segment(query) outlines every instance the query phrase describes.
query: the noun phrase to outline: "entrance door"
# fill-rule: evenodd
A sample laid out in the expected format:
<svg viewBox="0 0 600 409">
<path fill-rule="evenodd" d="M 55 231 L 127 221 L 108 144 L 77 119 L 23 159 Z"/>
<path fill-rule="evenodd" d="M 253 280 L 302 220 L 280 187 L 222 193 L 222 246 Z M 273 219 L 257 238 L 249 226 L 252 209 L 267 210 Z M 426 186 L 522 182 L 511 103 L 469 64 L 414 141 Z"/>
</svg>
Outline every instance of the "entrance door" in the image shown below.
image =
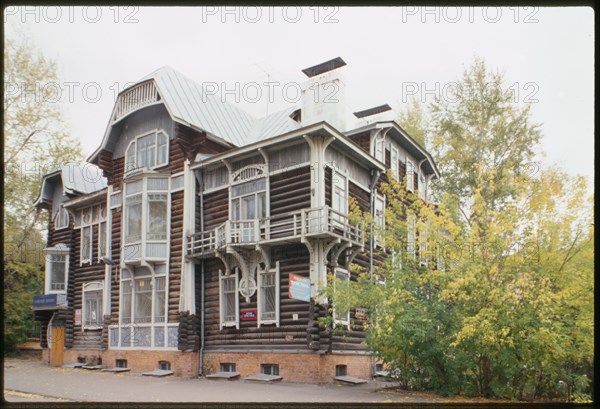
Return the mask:
<svg viewBox="0 0 600 409">
<path fill-rule="evenodd" d="M 51 329 L 51 366 L 62 366 L 64 363 L 63 357 L 64 353 L 64 334 L 65 330 L 64 326 L 54 322 L 53 321 Z"/>
</svg>

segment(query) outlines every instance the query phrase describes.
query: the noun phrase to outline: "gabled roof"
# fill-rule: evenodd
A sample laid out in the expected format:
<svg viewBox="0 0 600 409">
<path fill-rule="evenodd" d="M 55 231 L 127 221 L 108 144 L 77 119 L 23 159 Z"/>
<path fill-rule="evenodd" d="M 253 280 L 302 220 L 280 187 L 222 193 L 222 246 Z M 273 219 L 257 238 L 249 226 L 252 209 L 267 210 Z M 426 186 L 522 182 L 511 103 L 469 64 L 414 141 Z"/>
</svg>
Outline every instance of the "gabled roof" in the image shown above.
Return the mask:
<svg viewBox="0 0 600 409">
<path fill-rule="evenodd" d="M 440 177 L 439 171 L 431 155 L 416 141 L 395 121 L 380 121 L 382 122 L 377 122 L 345 132 L 344 133 L 345 136 L 350 136 L 377 129 L 389 128 L 392 132 L 387 134 L 395 137 L 396 140 L 400 142 L 403 148 L 405 149 L 418 160 L 424 160 L 424 169 L 427 174 L 434 174 L 436 178 Z"/>
<path fill-rule="evenodd" d="M 99 191 L 107 187 L 107 178 L 103 176 L 103 172 L 100 168 L 93 164 L 87 163 L 68 163 L 59 168 L 45 175 L 42 181 L 40 193 L 34 204 L 36 206 L 40 205 L 44 200 L 52 197 L 53 184 L 60 179 L 62 186 L 64 195 L 83 195 Z"/>
<path fill-rule="evenodd" d="M 218 93 L 207 92 L 203 86 L 170 67 L 165 66 L 140 79 L 133 86 L 146 81 L 153 80 L 163 103 L 173 120 L 195 129 L 203 130 L 210 135 L 235 146 L 242 146 L 299 128 L 300 124 L 288 117 L 297 107 L 291 107 L 262 118 L 256 118 L 239 108 L 223 100 Z M 93 161 L 101 149 L 106 147 L 113 123 L 114 113 L 114 108 L 102 144 L 90 157 L 88 161 Z M 122 93 L 130 89 L 126 88 Z"/>
</svg>

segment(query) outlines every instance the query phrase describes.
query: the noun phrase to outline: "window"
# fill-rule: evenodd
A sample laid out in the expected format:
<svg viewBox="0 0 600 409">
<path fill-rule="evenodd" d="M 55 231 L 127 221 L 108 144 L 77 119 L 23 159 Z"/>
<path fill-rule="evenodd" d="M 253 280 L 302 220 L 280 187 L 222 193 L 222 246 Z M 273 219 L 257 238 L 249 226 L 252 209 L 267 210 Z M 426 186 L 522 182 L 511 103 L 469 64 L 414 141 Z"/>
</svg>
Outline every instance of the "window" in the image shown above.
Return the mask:
<svg viewBox="0 0 600 409">
<path fill-rule="evenodd" d="M 419 197 L 423 199 L 424 200 L 426 200 L 426 181 L 425 176 L 421 173 L 419 176 L 419 180 L 418 187 Z"/>
<path fill-rule="evenodd" d="M 69 214 L 67 210 L 61 205 L 55 216 L 54 220 L 55 224 L 55 230 L 66 229 L 69 225 Z"/>
<path fill-rule="evenodd" d="M 127 368 L 127 360 L 125 359 L 117 359 L 116 358 L 115 363 L 116 368 Z"/>
<path fill-rule="evenodd" d="M 103 319 L 103 306 L 102 302 L 103 294 L 103 282 L 91 282 L 83 285 L 82 289 L 83 321 L 83 329 L 94 329 L 102 327 Z"/>
<path fill-rule="evenodd" d="M 168 198 L 169 178 L 149 177 L 126 183 L 125 188 L 124 217 L 124 259 L 126 263 L 143 259 L 156 259 L 160 261 L 167 258 L 167 245 L 169 213 L 169 203 Z"/>
<path fill-rule="evenodd" d="M 140 136 L 130 143 L 126 151 L 125 158 L 125 173 L 141 169 L 153 169 L 157 167 L 161 167 L 167 165 L 168 161 L 168 138 L 165 132 L 160 129 L 149 134 Z"/>
<path fill-rule="evenodd" d="M 223 372 L 236 372 L 236 364 L 234 363 L 220 363 L 220 371 Z"/>
<path fill-rule="evenodd" d="M 279 374 L 279 366 L 276 364 L 261 364 L 261 372 L 264 374 L 269 375 L 273 375 L 278 376 Z"/>
<path fill-rule="evenodd" d="M 337 171 L 332 171 L 332 209 L 340 214 L 334 213 L 334 220 L 337 220 L 343 223 L 345 222 L 345 216 L 348 212 L 347 184 L 347 180 L 346 176 L 341 173 Z"/>
<path fill-rule="evenodd" d="M 391 170 L 394 177 L 398 180 L 399 174 L 399 158 L 398 149 L 392 145 L 391 150 Z"/>
<path fill-rule="evenodd" d="M 428 242 L 427 244 L 429 233 L 429 226 L 427 225 L 423 231 L 419 235 L 419 258 L 420 266 L 427 266 L 430 259 L 428 252 Z"/>
<path fill-rule="evenodd" d="M 126 269 L 122 270 L 121 285 L 121 324 L 128 324 L 132 323 L 137 324 L 165 323 L 166 301 L 166 265 L 161 265 L 154 266 L 154 275 L 148 267 L 141 267 L 135 268 L 131 271 Z"/>
<path fill-rule="evenodd" d="M 437 248 L 437 262 L 436 266 L 437 270 L 442 271 L 442 272 L 445 271 L 445 256 L 442 252 L 442 249 L 439 245 Z"/>
<path fill-rule="evenodd" d="M 108 241 L 107 232 L 107 212 L 106 203 L 91 206 L 81 209 L 76 212 L 75 227 L 80 228 L 80 265 L 87 263 L 92 263 L 93 257 L 93 240 L 94 230 L 98 235 L 98 247 L 96 257 L 99 261 L 102 256 L 107 255 L 107 245 Z M 99 225 L 96 231 L 94 225 Z"/>
<path fill-rule="evenodd" d="M 82 264 L 87 263 L 91 263 L 92 255 L 92 226 L 82 227 L 81 232 L 80 263 Z"/>
<path fill-rule="evenodd" d="M 276 267 L 268 270 L 258 269 L 257 274 L 259 291 L 257 303 L 259 312 L 258 325 L 269 323 L 279 324 L 279 262 L 276 262 Z"/>
<path fill-rule="evenodd" d="M 336 365 L 336 377 L 345 376 L 347 375 L 347 365 Z"/>
<path fill-rule="evenodd" d="M 171 370 L 171 365 L 169 361 L 168 361 L 160 360 L 162 361 L 158 361 L 158 366 L 160 370 Z"/>
<path fill-rule="evenodd" d="M 55 247 L 49 248 L 46 249 L 46 293 L 52 293 L 63 292 L 66 290 L 68 271 L 69 257 L 69 249 L 64 245 L 60 244 Z"/>
<path fill-rule="evenodd" d="M 416 216 L 413 214 L 408 214 L 407 217 L 407 255 L 413 259 L 414 259 L 416 252 Z"/>
<path fill-rule="evenodd" d="M 234 234 L 240 242 L 253 242 L 258 241 L 258 237 L 255 237 L 258 231 L 253 220 L 266 218 L 268 213 L 266 197 L 266 178 L 261 178 L 252 181 L 232 186 L 231 191 L 231 220 L 241 222 L 235 223 L 232 229 Z"/>
<path fill-rule="evenodd" d="M 382 162 L 386 161 L 385 160 L 384 155 L 384 139 L 382 138 L 378 138 L 376 139 L 375 140 L 375 150 L 374 155 L 376 159 Z"/>
<path fill-rule="evenodd" d="M 103 222 L 99 224 L 98 252 L 98 257 L 99 259 L 104 256 L 107 256 L 107 222 Z"/>
<path fill-rule="evenodd" d="M 237 288 L 238 288 L 238 268 L 235 268 L 230 275 L 223 275 L 221 271 L 219 272 L 220 278 L 220 306 L 221 328 L 228 326 L 234 326 L 239 329 L 239 300 Z"/>
<path fill-rule="evenodd" d="M 374 216 L 376 227 L 374 234 L 374 241 L 375 245 L 383 246 L 382 239 L 382 232 L 385 227 L 385 197 L 381 195 L 377 194 L 375 197 L 375 204 L 374 209 L 375 213 Z"/>
<path fill-rule="evenodd" d="M 410 159 L 406 159 L 406 176 L 407 190 L 413 192 L 414 192 L 414 164 Z"/>
<path fill-rule="evenodd" d="M 348 310 L 344 313 L 340 312 L 334 307 L 333 312 L 334 323 L 338 324 L 337 323 L 349 326 L 350 322 L 350 314 Z M 335 268 L 334 272 L 334 276 L 336 279 L 348 282 L 350 279 L 350 274 L 347 270 L 340 268 Z M 334 291 L 335 293 L 336 280 L 334 280 Z"/>
</svg>

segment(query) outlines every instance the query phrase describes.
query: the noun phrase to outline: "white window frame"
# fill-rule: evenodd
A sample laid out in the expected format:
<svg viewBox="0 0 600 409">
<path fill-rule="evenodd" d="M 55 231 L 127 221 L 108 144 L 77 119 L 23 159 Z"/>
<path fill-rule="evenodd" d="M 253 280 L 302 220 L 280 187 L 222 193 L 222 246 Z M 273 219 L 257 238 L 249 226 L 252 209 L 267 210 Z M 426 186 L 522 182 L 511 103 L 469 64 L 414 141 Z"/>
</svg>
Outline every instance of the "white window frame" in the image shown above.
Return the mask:
<svg viewBox="0 0 600 409">
<path fill-rule="evenodd" d="M 416 215 L 412 213 L 409 213 L 406 218 L 407 228 L 407 256 L 412 258 L 414 260 L 416 256 Z"/>
<path fill-rule="evenodd" d="M 385 141 L 383 137 L 380 137 L 375 139 L 374 144 L 374 155 L 375 159 L 379 160 L 380 162 L 385 163 Z"/>
<path fill-rule="evenodd" d="M 170 178 L 163 176 L 155 175 L 157 176 L 148 176 L 138 179 L 126 182 L 123 191 L 123 205 L 122 238 L 123 258 L 126 262 L 144 260 L 162 262 L 167 259 L 169 254 L 168 249 L 170 238 L 171 214 L 171 201 L 169 195 L 169 190 Z M 166 226 L 164 239 L 148 239 L 149 223 L 149 210 L 150 204 L 149 195 L 156 195 L 164 195 L 166 204 L 165 223 Z M 139 240 L 128 241 L 127 232 L 129 217 L 128 200 L 133 197 L 140 195 L 141 210 L 140 219 L 141 219 L 140 234 Z M 165 246 L 165 256 L 147 256 L 146 248 L 148 244 L 160 244 Z M 148 186 L 150 179 L 162 179 L 166 184 L 164 189 L 149 189 Z M 132 192 L 128 192 L 127 186 L 134 183 L 140 183 L 140 189 Z"/>
<path fill-rule="evenodd" d="M 64 207 L 62 204 L 61 204 L 54 218 L 54 229 L 56 230 L 60 230 L 68 228 L 70 220 L 69 213 Z"/>
<path fill-rule="evenodd" d="M 45 294 L 62 294 L 66 293 L 68 282 L 69 264 L 70 254 L 70 250 L 65 244 L 59 244 L 54 247 L 46 248 L 45 251 L 46 255 L 45 286 Z M 60 290 L 56 290 L 52 289 L 51 270 L 51 264 L 55 262 L 51 260 L 50 255 L 57 256 L 62 256 L 64 259 L 64 267 L 65 271 L 64 276 L 64 289 Z"/>
<path fill-rule="evenodd" d="M 391 162 L 390 167 L 393 175 L 396 180 L 399 180 L 399 151 L 393 144 L 391 147 L 391 154 L 390 152 Z"/>
<path fill-rule="evenodd" d="M 167 264 L 154 265 L 155 268 L 145 267 L 149 273 L 135 276 L 133 269 L 127 269 L 129 276 L 125 277 L 121 274 L 119 294 L 119 323 L 122 325 L 157 325 L 161 326 L 166 324 L 168 313 L 168 296 Z M 151 297 L 152 301 L 150 308 L 150 322 L 136 322 L 140 317 L 135 317 L 136 305 L 136 296 L 135 285 L 136 281 L 146 280 L 150 279 L 150 285 L 152 293 Z M 165 315 L 162 320 L 157 320 L 156 310 L 157 300 L 157 288 L 156 281 L 161 278 L 165 281 L 165 294 L 164 309 Z M 121 302 L 123 291 L 123 287 L 129 285 L 131 297 L 130 314 L 130 322 L 123 322 L 123 316 L 124 311 Z M 156 266 L 164 266 L 164 272 L 156 272 Z"/>
<path fill-rule="evenodd" d="M 333 287 L 334 293 L 336 290 L 336 280 L 339 279 L 349 282 L 350 280 L 350 272 L 347 270 L 339 267 L 334 269 L 334 278 Z M 350 311 L 347 312 L 345 319 L 341 319 L 337 317 L 337 311 L 333 307 L 332 316 L 334 320 L 334 324 L 341 324 L 347 326 L 348 330 L 350 327 Z"/>
<path fill-rule="evenodd" d="M 377 227 L 381 229 L 385 229 L 385 215 L 386 197 L 383 195 L 377 193 L 375 196 L 374 205 L 374 216 L 375 222 Z M 374 234 L 374 242 L 375 246 L 383 247 L 382 241 L 380 235 L 380 233 L 376 231 Z M 376 213 L 379 211 L 378 204 L 380 204 L 382 213 L 380 216 Z"/>
<path fill-rule="evenodd" d="M 170 139 L 168 134 L 162 129 L 154 129 L 154 130 L 138 135 L 130 142 L 125 151 L 124 163 L 125 171 L 124 169 L 125 175 L 138 171 L 146 169 L 151 170 L 166 166 L 169 162 Z M 138 141 L 143 138 L 147 137 L 153 135 L 154 135 L 154 144 L 152 145 L 154 148 L 154 165 L 150 166 L 139 167 L 137 163 L 139 154 L 138 147 Z M 158 135 L 160 134 L 164 135 L 166 139 L 165 150 L 166 148 L 165 158 L 164 162 L 159 162 L 159 144 Z M 130 149 L 133 149 L 133 162 L 130 158 Z"/>
<path fill-rule="evenodd" d="M 93 257 L 93 224 L 87 225 L 82 225 L 80 232 L 80 265 L 87 264 L 91 264 Z M 84 257 L 84 238 L 89 235 L 89 242 L 88 246 L 89 250 L 89 257 Z"/>
<path fill-rule="evenodd" d="M 332 168 L 331 191 L 331 207 L 333 210 L 341 213 L 346 217 L 348 213 L 348 193 L 349 189 L 348 182 L 348 176 L 340 171 Z M 335 199 L 337 193 L 342 192 L 341 199 L 342 208 L 337 208 L 337 203 Z M 345 222 L 345 220 L 341 220 L 339 221 Z M 335 218 L 338 216 L 334 214 Z"/>
<path fill-rule="evenodd" d="M 425 175 L 421 172 L 419 174 L 418 180 L 419 180 L 418 184 L 418 188 L 419 196 L 420 198 L 426 201 L 427 195 L 426 183 L 426 179 Z"/>
<path fill-rule="evenodd" d="M 108 224 L 108 210 L 106 204 L 101 204 L 99 210 L 100 211 L 98 221 L 98 246 L 97 257 L 98 261 L 101 261 L 101 257 L 108 256 L 109 243 Z M 105 228 L 104 239 L 102 236 L 102 226 L 106 227 Z M 104 242 L 104 253 L 102 250 L 102 242 Z M 102 213 L 104 210 L 104 216 Z"/>
<path fill-rule="evenodd" d="M 238 269 L 236 266 L 230 274 L 226 275 L 219 269 L 219 307 L 220 327 L 221 331 L 224 327 L 234 327 L 239 330 L 239 293 L 238 289 L 239 285 L 239 278 Z M 226 321 L 225 318 L 224 294 L 223 291 L 224 291 L 223 280 L 235 279 L 234 291 L 235 297 L 235 321 Z"/>
<path fill-rule="evenodd" d="M 259 327 L 264 324 L 274 324 L 279 328 L 280 314 L 280 264 L 277 260 L 275 267 L 268 270 L 258 270 L 257 276 L 258 284 L 257 311 L 258 319 L 257 326 Z M 262 319 L 262 312 L 263 298 L 262 300 L 263 276 L 266 274 L 274 274 L 275 306 L 275 317 L 271 319 Z"/>
<path fill-rule="evenodd" d="M 415 167 L 414 163 L 411 159 L 407 158 L 406 161 L 406 181 L 407 187 L 406 185 L 407 190 L 414 193 L 414 183 Z"/>
<path fill-rule="evenodd" d="M 104 320 L 103 315 L 104 281 L 97 281 L 93 282 L 82 284 L 82 329 L 87 330 L 102 329 Z M 93 325 L 87 324 L 86 320 L 87 316 L 86 297 L 86 293 L 95 292 L 100 290 L 99 304 L 98 309 L 98 313 L 100 317 L 100 325 Z"/>
</svg>

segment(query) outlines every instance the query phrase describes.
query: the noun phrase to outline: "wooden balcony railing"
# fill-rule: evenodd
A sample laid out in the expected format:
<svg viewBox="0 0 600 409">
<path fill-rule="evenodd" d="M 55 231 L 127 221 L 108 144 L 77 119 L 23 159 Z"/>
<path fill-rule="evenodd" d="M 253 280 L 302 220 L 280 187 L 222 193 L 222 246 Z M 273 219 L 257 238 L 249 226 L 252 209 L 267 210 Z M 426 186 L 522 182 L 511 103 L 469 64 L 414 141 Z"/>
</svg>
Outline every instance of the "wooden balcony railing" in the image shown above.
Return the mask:
<svg viewBox="0 0 600 409">
<path fill-rule="evenodd" d="M 206 256 L 225 249 L 229 246 L 246 246 L 251 247 L 259 243 L 270 243 L 299 241 L 303 237 L 336 237 L 348 241 L 353 245 L 362 246 L 364 241 L 364 230 L 362 225 L 355 225 L 350 223 L 346 215 L 326 206 L 321 208 L 307 209 L 261 219 L 232 221 L 228 220 L 214 229 L 208 230 L 203 233 L 196 233 L 187 237 L 186 244 L 186 254 L 191 257 L 199 257 Z"/>
</svg>

